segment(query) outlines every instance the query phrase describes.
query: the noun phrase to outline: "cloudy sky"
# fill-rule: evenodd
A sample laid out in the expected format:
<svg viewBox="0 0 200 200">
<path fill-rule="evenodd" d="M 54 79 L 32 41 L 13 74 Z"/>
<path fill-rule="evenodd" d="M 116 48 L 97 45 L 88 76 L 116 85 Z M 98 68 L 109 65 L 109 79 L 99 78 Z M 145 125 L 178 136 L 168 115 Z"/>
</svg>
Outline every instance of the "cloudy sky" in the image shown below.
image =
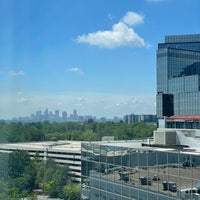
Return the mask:
<svg viewBox="0 0 200 200">
<path fill-rule="evenodd" d="M 19 116 L 28 116 L 38 110 L 48 109 L 53 111 L 57 109 L 71 113 L 76 108 L 79 115 L 91 114 L 100 117 L 122 116 L 129 113 L 142 114 L 155 114 L 156 76 L 156 54 L 157 44 L 164 41 L 164 35 L 200 33 L 200 0 L 194 0 L 17 0 L 0 0 L 0 119 L 8 119 Z"/>
</svg>

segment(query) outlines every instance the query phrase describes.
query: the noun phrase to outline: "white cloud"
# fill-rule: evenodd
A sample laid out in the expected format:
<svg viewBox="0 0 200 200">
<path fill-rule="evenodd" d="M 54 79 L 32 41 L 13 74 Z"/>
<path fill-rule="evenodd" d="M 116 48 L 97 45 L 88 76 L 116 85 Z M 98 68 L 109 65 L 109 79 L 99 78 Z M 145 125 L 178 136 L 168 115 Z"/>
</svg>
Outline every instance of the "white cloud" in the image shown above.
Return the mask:
<svg viewBox="0 0 200 200">
<path fill-rule="evenodd" d="M 139 13 L 131 12 L 127 12 L 125 16 L 123 17 L 122 21 L 128 25 L 133 26 L 137 24 L 139 24 L 143 23 L 143 18 L 144 18 L 143 16 L 138 14 Z"/>
<path fill-rule="evenodd" d="M 29 99 L 26 98 L 22 96 L 20 96 L 16 98 L 15 101 L 16 103 L 21 104 L 25 104 L 29 102 Z"/>
<path fill-rule="evenodd" d="M 138 24 L 143 22 L 143 17 L 140 15 L 134 12 L 127 12 L 125 16 L 123 17 L 121 21 L 113 25 L 111 30 L 103 31 L 99 31 L 92 33 L 84 34 L 77 37 L 76 41 L 79 43 L 88 43 L 88 44 L 104 48 L 114 48 L 122 46 L 142 47 L 146 46 L 146 45 L 143 38 L 139 36 L 131 26 Z"/>
<path fill-rule="evenodd" d="M 7 93 L 1 93 L 0 95 L 2 96 L 0 99 L 0 119 L 10 119 L 14 117 L 17 117 L 27 115 L 29 114 L 33 105 L 31 101 L 31 96 L 30 98 L 29 94 L 25 94 L 21 92 L 14 93 L 11 91 L 7 91 Z M 1 95 L 2 94 L 4 95 Z"/>
<path fill-rule="evenodd" d="M 25 74 L 23 70 L 16 71 L 12 70 L 8 71 L 8 74 L 13 77 L 20 76 L 24 76 Z"/>
<path fill-rule="evenodd" d="M 135 29 L 130 28 L 125 24 L 122 22 L 117 23 L 119 24 L 114 24 L 111 31 L 99 31 L 94 33 L 90 33 L 87 35 L 83 35 L 78 37 L 77 40 L 80 43 L 89 43 L 90 45 L 94 45 L 105 48 L 113 48 L 123 46 L 133 46 L 138 47 L 145 46 L 145 44 L 144 39 L 139 36 L 134 30 Z"/>
<path fill-rule="evenodd" d="M 27 99 L 23 97 L 18 97 L 16 100 L 17 103 L 23 104 L 28 102 L 28 99 Z"/>
<path fill-rule="evenodd" d="M 13 95 L 13 100 L 17 103 L 21 104 L 28 103 L 29 99 L 28 101 L 28 98 L 25 97 L 24 93 L 20 92 L 17 92 L 16 95 Z"/>
<path fill-rule="evenodd" d="M 115 18 L 112 14 L 108 14 L 108 18 L 109 20 L 113 20 Z"/>
<path fill-rule="evenodd" d="M 84 72 L 82 71 L 83 70 L 77 67 L 72 67 L 74 68 L 68 68 L 67 71 L 70 72 L 76 73 L 83 76 L 84 74 Z"/>
</svg>

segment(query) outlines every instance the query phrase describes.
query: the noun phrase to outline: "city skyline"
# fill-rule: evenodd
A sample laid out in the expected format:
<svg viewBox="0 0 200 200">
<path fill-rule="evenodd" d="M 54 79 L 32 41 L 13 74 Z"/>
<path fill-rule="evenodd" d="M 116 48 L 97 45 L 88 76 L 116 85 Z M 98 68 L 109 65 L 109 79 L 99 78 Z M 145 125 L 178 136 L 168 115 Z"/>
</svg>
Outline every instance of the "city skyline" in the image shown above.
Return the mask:
<svg viewBox="0 0 200 200">
<path fill-rule="evenodd" d="M 9 119 L 19 116 L 24 116 L 47 107 L 51 110 L 70 110 L 75 107 L 82 115 L 90 114 L 99 117 L 123 116 L 129 113 L 142 114 L 155 114 L 156 110 L 156 54 L 157 44 L 163 41 L 164 35 L 193 34 L 200 33 L 199 11 L 200 7 L 200 2 L 196 0 L 190 1 L 184 0 L 180 2 L 169 0 L 113 1 L 91 0 L 84 2 L 79 0 L 73 1 L 57 1 L 21 0 L 17 2 L 13 0 L 0 1 L 0 24 L 1 28 L 0 39 L 1 46 L 0 55 L 0 119 Z"/>
<path fill-rule="evenodd" d="M 12 119 L 11 121 L 29 122 L 37 122 L 48 121 L 53 122 L 57 121 L 58 122 L 75 121 L 84 121 L 88 119 L 96 119 L 96 117 L 88 114 L 84 116 L 78 113 L 76 109 L 73 109 L 73 111 L 71 113 L 66 111 L 62 111 L 57 109 L 55 110 L 50 110 L 47 108 L 46 108 L 42 110 L 38 110 L 33 113 L 31 113 L 27 116 L 19 116 Z"/>
<path fill-rule="evenodd" d="M 29 115 L 25 116 L 18 116 L 13 118 L 9 120 L 1 119 L 0 120 L 10 122 L 21 122 L 25 123 L 36 122 L 42 122 L 46 121 L 53 122 L 81 122 L 89 122 L 93 121 L 104 122 L 120 122 L 124 121 L 126 123 L 130 123 L 143 122 L 147 123 L 148 122 L 152 122 L 150 123 L 156 122 L 157 117 L 153 114 L 149 113 L 150 114 L 141 114 L 127 113 L 126 115 L 122 116 L 114 116 L 110 118 L 104 117 L 106 116 L 97 117 L 88 113 L 87 115 L 83 115 L 80 113 L 75 109 L 74 108 L 71 112 L 60 110 L 50 110 L 46 108 L 42 110 L 38 110 L 33 113 L 29 113 Z"/>
</svg>

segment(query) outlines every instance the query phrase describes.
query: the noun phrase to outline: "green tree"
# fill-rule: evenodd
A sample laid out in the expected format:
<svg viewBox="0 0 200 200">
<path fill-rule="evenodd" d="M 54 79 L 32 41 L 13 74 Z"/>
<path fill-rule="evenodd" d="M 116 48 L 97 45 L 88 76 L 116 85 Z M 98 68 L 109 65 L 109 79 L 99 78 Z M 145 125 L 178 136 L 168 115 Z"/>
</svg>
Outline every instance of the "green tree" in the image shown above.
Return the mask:
<svg viewBox="0 0 200 200">
<path fill-rule="evenodd" d="M 65 186 L 64 189 L 64 199 L 67 200 L 80 200 L 80 185 L 70 184 L 69 184 Z"/>
<path fill-rule="evenodd" d="M 12 178 L 16 178 L 22 176 L 24 172 L 26 167 L 30 164 L 30 157 L 27 151 L 19 150 L 12 152 L 9 156 L 8 164 L 9 176 Z"/>
<path fill-rule="evenodd" d="M 85 141 L 93 141 L 97 139 L 96 134 L 92 131 L 94 130 L 90 130 L 88 129 L 84 131 L 79 138 L 80 140 Z"/>
<path fill-rule="evenodd" d="M 46 164 L 45 163 L 38 165 L 38 173 L 37 178 L 38 178 L 37 182 L 43 189 L 45 193 L 54 198 L 58 197 L 62 198 L 63 196 L 63 191 L 64 185 L 65 187 L 67 183 L 70 178 L 68 174 L 69 174 L 69 170 L 68 166 L 61 166 L 56 163 L 52 160 L 48 160 Z"/>
<path fill-rule="evenodd" d="M 27 124 L 23 125 L 23 127 L 21 135 L 21 141 L 29 142 L 32 141 L 40 141 L 44 140 L 44 132 L 36 127 L 34 123 L 32 124 L 28 123 L 30 124 Z"/>
<path fill-rule="evenodd" d="M 0 199 L 2 199 L 2 200 L 7 198 L 7 192 L 9 185 L 8 187 L 8 182 L 4 180 L 0 180 Z"/>
<path fill-rule="evenodd" d="M 17 177 L 19 178 L 11 179 L 9 181 L 9 188 L 8 192 L 11 192 L 10 196 L 14 198 L 15 197 L 25 198 L 28 195 L 29 191 L 27 189 L 27 182 L 25 178 L 23 177 Z M 9 193 L 8 194 L 9 196 Z"/>
<path fill-rule="evenodd" d="M 0 156 L 0 178 L 3 179 L 8 179 L 8 170 L 9 172 L 8 168 L 9 156 L 9 154 L 5 153 L 1 153 Z"/>
<path fill-rule="evenodd" d="M 26 189 L 30 191 L 36 186 L 37 169 L 36 166 L 37 166 L 35 162 L 31 160 L 29 164 L 29 165 L 26 166 L 24 170 L 23 176 L 26 182 Z"/>
</svg>

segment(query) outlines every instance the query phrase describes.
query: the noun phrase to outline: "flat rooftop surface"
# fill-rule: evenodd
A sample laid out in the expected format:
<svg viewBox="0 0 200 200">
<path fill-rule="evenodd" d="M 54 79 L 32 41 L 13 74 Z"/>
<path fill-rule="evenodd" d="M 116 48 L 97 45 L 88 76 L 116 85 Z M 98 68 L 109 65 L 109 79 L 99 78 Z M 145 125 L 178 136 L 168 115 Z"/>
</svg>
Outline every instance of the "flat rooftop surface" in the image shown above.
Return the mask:
<svg viewBox="0 0 200 200">
<path fill-rule="evenodd" d="M 48 150 L 57 151 L 77 151 L 81 152 L 81 142 L 79 141 L 55 141 L 57 142 L 51 141 L 47 141 L 49 142 L 38 142 L 18 143 L 14 143 L 0 144 L 0 148 L 1 150 L 5 149 L 10 149 L 29 150 L 35 150 L 37 151 L 42 150 L 42 151 L 47 149 L 48 147 Z"/>
<path fill-rule="evenodd" d="M 173 146 L 162 146 L 162 148 L 158 146 L 151 146 L 152 143 L 153 145 L 153 139 L 146 139 L 142 140 L 126 140 L 106 141 L 96 141 L 92 142 L 82 141 L 56 141 L 38 142 L 18 143 L 12 143 L 0 144 L 0 151 L 3 150 L 11 150 L 16 149 L 23 150 L 44 151 L 47 149 L 50 151 L 67 152 L 65 151 L 79 152 L 81 155 L 81 144 L 101 145 L 105 146 L 114 147 L 120 147 L 136 149 L 159 151 L 183 152 L 189 154 L 200 155 L 200 152 L 195 152 L 195 150 L 193 149 L 184 149 L 186 150 L 177 149 Z M 196 139 L 196 141 L 200 143 L 200 139 Z M 145 146 L 142 144 L 146 144 Z"/>
</svg>

